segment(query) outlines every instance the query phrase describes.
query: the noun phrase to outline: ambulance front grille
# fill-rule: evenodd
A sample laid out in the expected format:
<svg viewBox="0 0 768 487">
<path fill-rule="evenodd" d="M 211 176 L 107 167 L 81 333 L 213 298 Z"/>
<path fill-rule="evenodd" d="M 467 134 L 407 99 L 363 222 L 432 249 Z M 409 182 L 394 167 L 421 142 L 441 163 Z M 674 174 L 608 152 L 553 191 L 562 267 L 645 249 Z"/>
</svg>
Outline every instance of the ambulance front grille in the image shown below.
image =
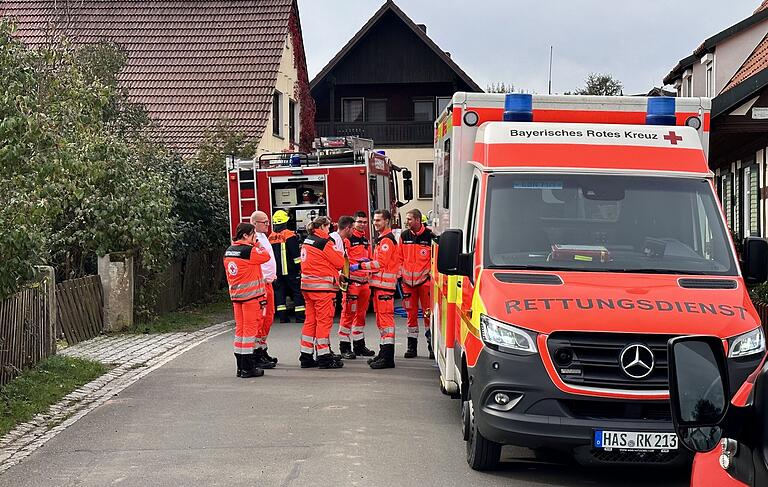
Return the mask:
<svg viewBox="0 0 768 487">
<path fill-rule="evenodd" d="M 668 390 L 668 382 L 667 342 L 674 335 L 633 334 L 581 332 L 555 332 L 548 338 L 547 345 L 550 356 L 561 379 L 569 385 L 616 390 L 646 391 L 653 390 Z M 638 379 L 633 378 L 626 374 L 620 364 L 621 353 L 627 346 L 635 344 L 643 345 L 652 351 L 654 358 L 653 368 L 648 376 Z M 565 362 L 557 363 L 556 357 L 570 354 L 572 355 L 571 363 Z"/>
</svg>

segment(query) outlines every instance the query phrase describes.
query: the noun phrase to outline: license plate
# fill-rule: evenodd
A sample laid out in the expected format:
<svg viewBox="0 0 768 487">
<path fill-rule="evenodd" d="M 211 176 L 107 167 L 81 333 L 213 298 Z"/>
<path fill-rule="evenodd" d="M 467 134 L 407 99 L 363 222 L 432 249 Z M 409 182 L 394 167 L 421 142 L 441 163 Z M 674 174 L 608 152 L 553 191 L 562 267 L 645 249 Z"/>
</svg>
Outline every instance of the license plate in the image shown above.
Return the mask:
<svg viewBox="0 0 768 487">
<path fill-rule="evenodd" d="M 678 438 L 675 433 L 655 432 L 636 432 L 596 430 L 594 436 L 594 447 L 609 450 L 615 449 L 628 450 L 676 450 L 678 447 Z"/>
</svg>

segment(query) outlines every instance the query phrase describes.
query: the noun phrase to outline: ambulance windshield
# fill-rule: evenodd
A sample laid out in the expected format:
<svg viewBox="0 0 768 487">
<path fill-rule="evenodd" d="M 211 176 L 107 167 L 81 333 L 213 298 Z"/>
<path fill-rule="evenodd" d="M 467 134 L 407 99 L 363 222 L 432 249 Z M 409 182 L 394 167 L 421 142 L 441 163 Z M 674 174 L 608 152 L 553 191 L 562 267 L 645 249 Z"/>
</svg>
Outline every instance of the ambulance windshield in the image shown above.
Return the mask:
<svg viewBox="0 0 768 487">
<path fill-rule="evenodd" d="M 487 209 L 485 256 L 487 266 L 501 268 L 548 269 L 620 272 L 736 275 L 737 271 L 712 189 L 705 179 L 588 175 L 494 175 L 489 178 Z"/>
</svg>

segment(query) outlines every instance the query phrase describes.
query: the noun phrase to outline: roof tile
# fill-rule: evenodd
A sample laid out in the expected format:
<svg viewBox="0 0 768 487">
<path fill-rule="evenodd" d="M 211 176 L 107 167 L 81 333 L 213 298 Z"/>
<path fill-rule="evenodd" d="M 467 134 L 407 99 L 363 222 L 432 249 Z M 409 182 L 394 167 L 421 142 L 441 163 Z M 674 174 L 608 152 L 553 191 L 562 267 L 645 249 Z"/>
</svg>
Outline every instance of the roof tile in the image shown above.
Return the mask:
<svg viewBox="0 0 768 487">
<path fill-rule="evenodd" d="M 289 34 L 289 19 L 294 7 L 294 0 L 85 0 L 70 3 L 53 0 L 1 0 L 0 14 L 16 18 L 18 25 L 17 35 L 30 45 L 45 43 L 47 29 L 56 25 L 56 31 L 67 34 L 80 43 L 111 41 L 124 46 L 128 55 L 127 65 L 118 77 L 132 101 L 144 104 L 166 142 L 186 156 L 193 154 L 208 129 L 221 119 L 229 119 L 233 129 L 245 132 L 256 141 L 263 135 L 271 108 L 271 96 L 275 86 L 283 48 Z"/>
</svg>

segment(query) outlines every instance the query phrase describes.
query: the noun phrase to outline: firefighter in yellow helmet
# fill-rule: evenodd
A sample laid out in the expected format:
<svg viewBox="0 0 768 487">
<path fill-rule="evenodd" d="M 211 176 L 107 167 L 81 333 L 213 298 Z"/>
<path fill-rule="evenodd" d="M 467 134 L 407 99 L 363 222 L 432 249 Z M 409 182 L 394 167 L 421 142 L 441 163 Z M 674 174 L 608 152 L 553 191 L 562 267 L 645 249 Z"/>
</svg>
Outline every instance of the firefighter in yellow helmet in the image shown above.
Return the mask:
<svg viewBox="0 0 768 487">
<path fill-rule="evenodd" d="M 305 313 L 305 304 L 300 286 L 300 249 L 298 236 L 286 227 L 290 217 L 285 210 L 276 210 L 272 217 L 272 232 L 269 237 L 270 244 L 272 245 L 277 267 L 277 277 L 273 284 L 276 314 L 282 324 L 289 322 L 285 296 L 290 293 L 294 303 L 295 318 L 297 323 L 304 323 Z"/>
</svg>

